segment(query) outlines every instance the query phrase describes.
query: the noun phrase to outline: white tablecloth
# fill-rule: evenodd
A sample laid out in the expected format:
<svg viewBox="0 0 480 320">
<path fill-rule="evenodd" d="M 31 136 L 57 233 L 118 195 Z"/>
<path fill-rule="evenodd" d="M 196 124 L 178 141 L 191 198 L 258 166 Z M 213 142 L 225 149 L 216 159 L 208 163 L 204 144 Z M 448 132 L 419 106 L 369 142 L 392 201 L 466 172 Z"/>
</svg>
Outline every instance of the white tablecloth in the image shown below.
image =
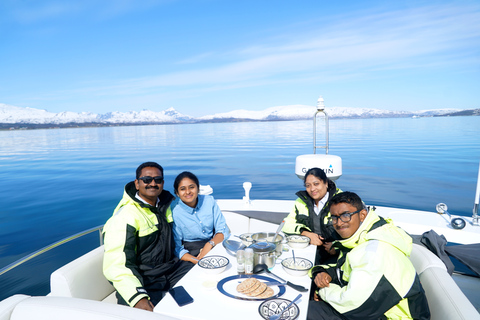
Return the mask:
<svg viewBox="0 0 480 320">
<path fill-rule="evenodd" d="M 233 275 L 237 275 L 237 265 L 236 258 L 228 254 L 222 244 L 218 244 L 208 255 L 221 255 L 227 257 L 230 262 L 226 270 L 222 273 L 215 275 L 206 274 L 199 266 L 194 266 L 175 286 L 184 286 L 185 290 L 193 297 L 194 302 L 180 308 L 169 293 L 159 302 L 153 311 L 180 319 L 237 319 L 241 320 L 262 319 L 258 311 L 260 304 L 264 301 L 245 301 L 232 298 L 225 295 L 218 290 L 217 287 L 209 288 L 204 285 L 207 283 L 218 282 L 225 278 Z M 281 264 L 281 260 L 292 256 L 291 248 L 289 252 L 284 252 L 277 260 L 272 272 L 287 281 L 304 286 L 306 288 L 310 289 L 311 280 L 307 275 L 299 277 L 292 276 L 285 272 Z M 314 262 L 315 252 L 315 246 L 310 245 L 304 249 L 295 249 L 295 256 L 305 258 Z M 301 299 L 297 301 L 300 311 L 298 319 L 306 319 L 308 304 L 309 292 L 302 292 L 303 295 Z M 286 291 L 280 298 L 292 300 L 300 293 L 289 286 L 285 286 Z M 270 277 L 275 281 L 276 278 L 264 272 L 260 275 Z"/>
</svg>

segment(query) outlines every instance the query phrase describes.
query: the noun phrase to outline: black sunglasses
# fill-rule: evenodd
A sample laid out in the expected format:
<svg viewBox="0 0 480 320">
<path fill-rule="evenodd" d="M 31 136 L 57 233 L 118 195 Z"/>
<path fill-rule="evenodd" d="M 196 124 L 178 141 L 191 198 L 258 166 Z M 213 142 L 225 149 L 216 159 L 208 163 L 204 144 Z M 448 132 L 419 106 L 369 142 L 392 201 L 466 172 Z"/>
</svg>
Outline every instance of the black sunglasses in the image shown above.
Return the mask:
<svg viewBox="0 0 480 320">
<path fill-rule="evenodd" d="M 352 215 L 353 215 L 360 212 L 362 210 L 357 210 L 357 211 L 349 213 L 344 213 L 338 216 L 332 215 L 331 216 L 333 224 L 337 224 L 339 217 L 342 222 L 347 222 L 351 221 L 351 219 Z"/>
<path fill-rule="evenodd" d="M 140 177 L 139 180 L 142 180 L 146 185 L 150 184 L 154 179 L 156 184 L 161 184 L 163 182 L 164 178 L 160 176 L 153 177 L 149 176 L 143 176 L 145 177 Z"/>
</svg>

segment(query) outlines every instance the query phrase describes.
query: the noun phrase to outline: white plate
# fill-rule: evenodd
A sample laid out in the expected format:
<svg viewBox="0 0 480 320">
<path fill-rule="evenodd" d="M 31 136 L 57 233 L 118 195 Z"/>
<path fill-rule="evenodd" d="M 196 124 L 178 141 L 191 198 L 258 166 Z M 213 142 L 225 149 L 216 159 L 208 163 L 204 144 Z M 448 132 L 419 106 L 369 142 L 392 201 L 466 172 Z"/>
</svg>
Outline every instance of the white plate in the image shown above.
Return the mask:
<svg viewBox="0 0 480 320">
<path fill-rule="evenodd" d="M 253 277 L 261 281 L 266 282 L 277 282 L 275 279 L 268 277 L 257 275 L 236 275 L 227 277 L 218 282 L 217 288 L 220 292 L 229 297 L 242 300 L 259 301 L 274 298 L 280 297 L 284 294 L 286 290 L 284 286 L 280 285 L 270 286 L 274 292 L 274 296 L 267 298 L 261 298 L 251 297 L 241 293 L 237 291 L 237 287 L 241 281 L 247 278 Z"/>
</svg>

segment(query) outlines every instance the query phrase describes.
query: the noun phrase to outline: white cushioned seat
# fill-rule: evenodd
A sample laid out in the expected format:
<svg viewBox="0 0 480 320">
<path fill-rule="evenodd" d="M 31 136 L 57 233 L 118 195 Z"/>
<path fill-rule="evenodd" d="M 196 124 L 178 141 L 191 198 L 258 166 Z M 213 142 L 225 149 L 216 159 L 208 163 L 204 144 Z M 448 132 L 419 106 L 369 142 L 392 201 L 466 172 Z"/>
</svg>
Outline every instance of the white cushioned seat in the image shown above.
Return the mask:
<svg viewBox="0 0 480 320">
<path fill-rule="evenodd" d="M 30 298 L 31 297 L 27 295 L 17 294 L 1 301 L 0 302 L 0 320 L 9 320 L 13 311 L 17 304 L 26 299 Z"/>
<path fill-rule="evenodd" d="M 51 274 L 50 283 L 51 289 L 50 296 L 56 296 L 71 297 L 117 303 L 114 293 L 115 289 L 108 281 L 103 274 L 103 264 L 104 248 L 101 246 L 74 260 L 62 267 L 58 269 Z"/>
<path fill-rule="evenodd" d="M 416 270 L 427 296 L 432 320 L 442 319 L 449 320 L 476 319 L 480 319 L 480 315 L 468 299 L 459 288 L 448 273 L 446 268 L 442 261 L 433 253 L 421 245 L 413 244 L 413 249 L 410 259 Z"/>
<path fill-rule="evenodd" d="M 50 296 L 44 297 L 33 297 L 22 295 L 15 295 L 0 302 L 0 320 L 104 320 L 132 320 L 136 319 L 149 320 L 174 320 L 174 318 L 156 313 L 129 307 L 89 300 L 63 297 L 54 297 Z"/>
</svg>

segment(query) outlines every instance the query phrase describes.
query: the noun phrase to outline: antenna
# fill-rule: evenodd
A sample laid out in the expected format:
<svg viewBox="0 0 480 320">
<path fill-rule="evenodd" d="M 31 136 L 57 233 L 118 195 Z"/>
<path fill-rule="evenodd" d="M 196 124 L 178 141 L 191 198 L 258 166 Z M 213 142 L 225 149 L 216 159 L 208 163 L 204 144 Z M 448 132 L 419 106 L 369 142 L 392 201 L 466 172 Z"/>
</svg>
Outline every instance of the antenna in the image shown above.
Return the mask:
<svg viewBox="0 0 480 320">
<path fill-rule="evenodd" d="M 328 133 L 329 135 L 328 118 L 328 114 L 324 111 L 325 107 L 324 100 L 322 96 L 320 96 L 317 101 L 317 110 L 315 113 L 313 120 L 313 153 L 316 154 L 316 150 L 320 148 L 324 148 L 325 149 L 325 153 L 328 154 L 328 150 L 329 146 L 328 147 L 329 140 Z M 325 121 L 325 140 L 326 144 L 323 146 L 317 146 L 316 137 L 316 126 L 317 128 L 316 121 L 318 112 L 319 113 L 323 113 Z"/>
<path fill-rule="evenodd" d="M 322 96 L 319 96 L 319 97 L 317 101 L 317 110 L 319 111 L 323 111 L 325 108 L 324 100 Z"/>
</svg>

